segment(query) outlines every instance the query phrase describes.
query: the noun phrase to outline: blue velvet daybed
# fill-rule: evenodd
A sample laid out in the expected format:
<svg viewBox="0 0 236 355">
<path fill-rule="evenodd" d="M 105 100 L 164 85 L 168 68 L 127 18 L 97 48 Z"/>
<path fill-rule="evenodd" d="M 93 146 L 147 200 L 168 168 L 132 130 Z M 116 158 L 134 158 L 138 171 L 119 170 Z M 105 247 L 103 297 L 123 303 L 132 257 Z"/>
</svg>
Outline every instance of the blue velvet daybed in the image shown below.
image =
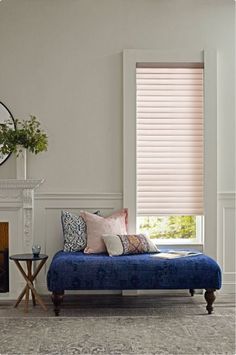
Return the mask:
<svg viewBox="0 0 236 355">
<path fill-rule="evenodd" d="M 55 314 L 59 315 L 60 309 L 60 305 L 63 299 L 64 291 L 69 290 L 122 290 L 151 289 L 189 289 L 192 297 L 195 289 L 206 289 L 205 296 L 207 304 L 206 309 L 210 315 L 213 309 L 212 305 L 215 299 L 214 291 L 221 288 L 221 270 L 217 263 L 211 258 L 203 254 L 173 259 L 162 259 L 157 257 L 157 254 L 145 254 L 116 256 L 112 257 L 107 254 L 85 254 L 82 252 L 70 252 L 58 251 L 52 261 L 48 272 L 47 279 L 48 288 L 52 293 Z"/>
</svg>

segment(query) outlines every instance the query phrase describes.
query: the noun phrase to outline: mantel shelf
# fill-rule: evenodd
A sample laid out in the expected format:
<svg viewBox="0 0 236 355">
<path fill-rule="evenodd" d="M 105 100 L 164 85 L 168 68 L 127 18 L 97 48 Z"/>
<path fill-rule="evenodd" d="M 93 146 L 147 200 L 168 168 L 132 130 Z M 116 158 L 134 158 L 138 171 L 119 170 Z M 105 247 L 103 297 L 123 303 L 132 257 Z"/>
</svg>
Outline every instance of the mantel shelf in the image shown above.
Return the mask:
<svg viewBox="0 0 236 355">
<path fill-rule="evenodd" d="M 14 179 L 0 179 L 0 190 L 4 190 L 11 189 L 9 190 L 15 189 L 20 190 L 20 189 L 24 190 L 25 189 L 29 189 L 33 190 L 40 186 L 44 181 L 44 179 L 28 179 L 24 180 Z"/>
</svg>

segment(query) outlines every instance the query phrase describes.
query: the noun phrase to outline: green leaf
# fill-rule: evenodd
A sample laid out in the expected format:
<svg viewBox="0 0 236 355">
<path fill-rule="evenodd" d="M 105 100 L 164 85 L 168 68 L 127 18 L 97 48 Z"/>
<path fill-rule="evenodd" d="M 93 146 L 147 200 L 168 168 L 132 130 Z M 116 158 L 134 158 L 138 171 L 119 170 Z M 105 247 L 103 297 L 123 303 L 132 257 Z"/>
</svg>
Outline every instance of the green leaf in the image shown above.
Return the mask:
<svg viewBox="0 0 236 355">
<path fill-rule="evenodd" d="M 15 119 L 16 129 L 14 125 L 11 120 L 7 120 L 0 124 L 0 153 L 7 154 L 14 152 L 18 154 L 17 150 L 17 146 L 20 145 L 35 154 L 45 151 L 47 151 L 48 143 L 48 138 L 45 132 L 40 128 L 40 123 L 34 115 L 30 115 L 30 120 L 23 120 Z"/>
</svg>

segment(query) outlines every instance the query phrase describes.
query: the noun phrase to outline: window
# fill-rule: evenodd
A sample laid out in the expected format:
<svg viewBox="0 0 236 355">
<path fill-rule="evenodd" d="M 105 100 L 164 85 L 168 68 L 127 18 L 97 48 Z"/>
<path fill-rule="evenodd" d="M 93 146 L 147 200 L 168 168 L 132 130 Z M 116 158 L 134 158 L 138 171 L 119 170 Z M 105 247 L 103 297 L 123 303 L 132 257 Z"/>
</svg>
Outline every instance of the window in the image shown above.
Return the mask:
<svg viewBox="0 0 236 355">
<path fill-rule="evenodd" d="M 138 185 L 137 168 L 137 125 L 136 102 L 136 76 L 137 64 L 143 63 L 147 68 L 152 66 L 155 63 L 165 63 L 165 68 L 173 63 L 177 64 L 181 67 L 183 63 L 193 63 L 197 65 L 204 62 L 204 69 L 203 73 L 204 81 L 204 121 L 202 126 L 204 126 L 204 167 L 203 182 L 204 198 L 204 220 L 200 217 L 202 212 L 191 212 L 193 217 L 196 218 L 196 235 L 198 235 L 198 230 L 204 230 L 204 239 L 200 241 L 188 242 L 189 238 L 185 238 L 183 244 L 186 246 L 194 243 L 196 249 L 203 250 L 213 258 L 217 258 L 216 242 L 217 234 L 217 112 L 217 51 L 213 49 L 209 49 L 201 50 L 197 48 L 192 48 L 182 49 L 178 48 L 177 50 L 138 50 L 128 49 L 123 51 L 123 101 L 124 109 L 123 132 L 123 206 L 129 208 L 129 225 L 128 232 L 133 233 L 138 232 L 137 225 L 138 219 L 142 217 L 138 211 L 137 194 Z M 162 244 L 167 244 L 173 247 L 181 242 L 181 239 L 166 239 Z M 180 217 L 180 215 L 165 212 L 163 215 L 159 213 L 154 218 L 165 218 L 173 216 Z M 183 211 L 181 216 L 189 216 L 191 215 Z M 151 212 L 150 219 L 153 215 Z M 144 217 L 148 217 L 145 213 Z M 168 240 L 172 242 L 167 243 Z"/>
<path fill-rule="evenodd" d="M 202 228 L 197 227 L 202 223 L 204 205 L 203 166 L 204 151 L 203 122 L 203 65 L 196 63 L 163 64 L 159 63 L 137 63 L 136 68 L 136 134 L 137 200 L 137 227 L 140 232 L 148 232 L 151 238 L 188 240 L 189 241 L 202 241 Z"/>
</svg>

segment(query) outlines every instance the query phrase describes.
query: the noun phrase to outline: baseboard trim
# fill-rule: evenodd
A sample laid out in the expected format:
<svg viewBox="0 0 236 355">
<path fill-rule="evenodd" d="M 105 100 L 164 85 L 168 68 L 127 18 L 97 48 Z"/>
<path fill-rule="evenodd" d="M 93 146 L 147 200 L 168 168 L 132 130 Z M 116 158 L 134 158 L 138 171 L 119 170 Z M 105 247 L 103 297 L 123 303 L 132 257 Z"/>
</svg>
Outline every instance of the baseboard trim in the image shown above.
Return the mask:
<svg viewBox="0 0 236 355">
<path fill-rule="evenodd" d="M 186 289 L 160 289 L 155 290 L 155 289 L 151 290 L 145 289 L 147 290 L 78 290 L 74 291 L 70 290 L 66 291 L 67 294 L 76 295 L 112 295 L 133 296 L 143 296 L 148 295 L 152 296 L 157 295 L 180 295 L 185 296 L 189 295 L 189 291 Z M 37 290 L 40 294 L 47 295 L 52 293 L 47 289 L 47 288 L 46 284 L 37 284 L 36 286 Z M 198 289 L 194 291 L 197 294 L 202 294 L 204 290 L 200 289 Z"/>
</svg>

